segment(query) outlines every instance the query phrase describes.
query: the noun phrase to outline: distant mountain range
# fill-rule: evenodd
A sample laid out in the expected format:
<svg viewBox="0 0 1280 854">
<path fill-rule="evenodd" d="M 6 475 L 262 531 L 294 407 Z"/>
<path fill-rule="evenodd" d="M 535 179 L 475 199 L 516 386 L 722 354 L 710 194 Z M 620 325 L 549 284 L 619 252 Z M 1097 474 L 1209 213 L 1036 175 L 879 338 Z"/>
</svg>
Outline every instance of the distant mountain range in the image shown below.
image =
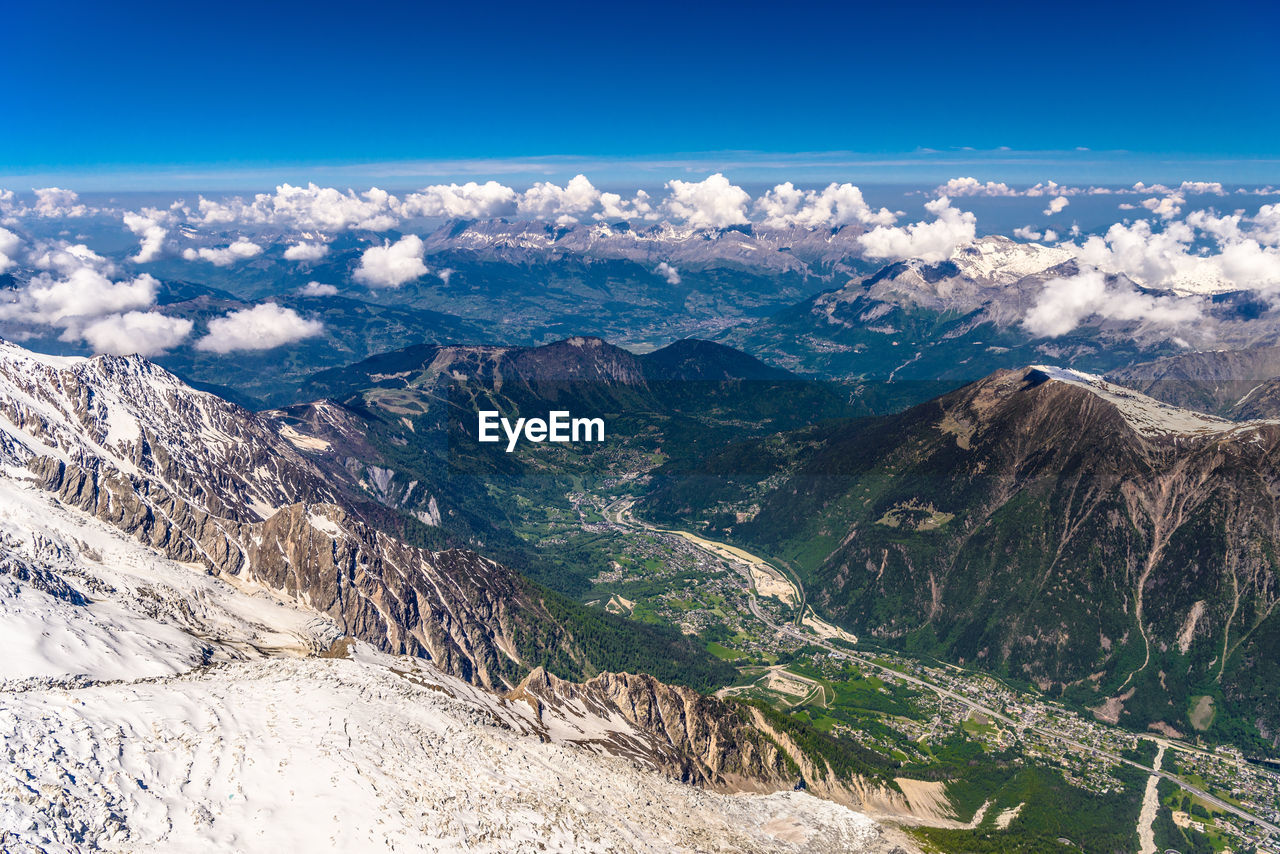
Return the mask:
<svg viewBox="0 0 1280 854">
<path fill-rule="evenodd" d="M 1187 353 L 1117 369 L 1107 376 L 1114 381 L 1175 405 L 1236 419 L 1280 418 L 1280 346 L 1257 346 L 1235 350 L 1216 350 Z"/>
<path fill-rule="evenodd" d="M 1207 301 L 1207 315 L 1202 325 L 1177 332 L 1146 320 L 1085 317 L 1077 328 L 1053 338 L 1032 333 L 1023 324 L 1052 279 L 1069 279 L 1081 271 L 1077 261 L 1063 249 L 988 237 L 958 252 L 952 259 L 938 263 L 910 261 L 896 263 L 800 302 L 759 321 L 737 325 L 715 338 L 800 374 L 877 383 L 920 384 L 914 402 L 922 401 L 959 383 L 975 380 L 994 371 L 1046 361 L 1094 372 L 1114 371 L 1138 362 L 1184 353 L 1197 343 L 1243 347 L 1275 339 L 1276 325 L 1249 294 L 1220 294 Z M 1113 275 L 1107 281 L 1135 293 L 1161 296 Z M 1204 334 L 1204 341 L 1190 342 L 1180 337 Z"/>
<path fill-rule="evenodd" d="M 423 237 L 425 274 L 394 288 L 364 288 L 352 280 L 362 252 L 397 233 L 303 234 L 329 248 L 324 258 L 299 262 L 284 259 L 284 249 L 299 235 L 267 230 L 255 236 L 264 252 L 225 268 L 163 256 L 145 267 L 161 281 L 157 301 L 165 313 L 194 321 L 193 341 L 220 315 L 268 300 L 325 323 L 322 334 L 265 351 L 240 351 L 234 360 L 184 345 L 157 360 L 188 380 L 256 409 L 300 402 L 295 392 L 307 374 L 419 343 L 535 346 L 587 333 L 644 352 L 687 337 L 718 340 L 781 368 L 814 378 L 901 384 L 897 390 L 864 392 L 877 412 L 920 401 L 996 370 L 1045 361 L 1099 373 L 1207 347 L 1235 349 L 1273 342 L 1279 330 L 1271 313 L 1249 292 L 1203 295 L 1204 322 L 1177 331 L 1142 319 L 1082 318 L 1079 326 L 1055 338 L 1031 333 L 1023 323 L 1050 281 L 1080 272 L 1072 250 L 992 236 L 979 239 L 943 262 L 903 261 L 885 265 L 865 258 L 858 242 L 862 227 L 772 229 L 760 225 L 699 229 L 600 223 L 560 226 L 541 222 L 485 220 L 448 222 Z M 51 352 L 82 352 L 56 328 L 15 326 L 8 332 Z M 1111 275 L 1110 285 L 1149 298 L 1169 296 Z M 231 237 L 215 229 L 198 229 L 191 239 L 213 246 Z M 311 281 L 335 290 L 326 296 L 304 293 Z M 29 272 L 6 276 L 8 288 L 20 288 Z"/>
</svg>

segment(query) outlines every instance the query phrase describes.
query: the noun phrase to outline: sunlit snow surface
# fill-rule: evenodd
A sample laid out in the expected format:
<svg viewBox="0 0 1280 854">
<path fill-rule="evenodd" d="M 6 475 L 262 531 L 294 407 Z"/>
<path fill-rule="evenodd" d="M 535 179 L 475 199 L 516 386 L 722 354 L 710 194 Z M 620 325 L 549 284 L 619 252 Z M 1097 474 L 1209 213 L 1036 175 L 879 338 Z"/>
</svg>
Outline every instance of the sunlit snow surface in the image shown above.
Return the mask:
<svg viewBox="0 0 1280 854">
<path fill-rule="evenodd" d="M 90 516 L 62 507 L 48 494 L 10 478 L 0 477 L 0 545 L 7 563 L 27 565 L 50 573 L 89 600 L 84 606 L 46 592 L 38 583 L 18 580 L 12 570 L 0 576 L 0 684 L 9 687 L 30 679 L 118 680 L 177 674 L 207 660 L 224 660 L 273 652 L 299 655 L 327 645 L 340 632 L 327 618 L 287 606 L 264 591 L 252 596 L 196 567 L 170 561 Z"/>
<path fill-rule="evenodd" d="M 1031 367 L 1053 380 L 1084 388 L 1113 405 L 1131 426 L 1140 433 L 1147 435 L 1188 435 L 1236 432 L 1246 432 L 1261 423 L 1276 422 L 1238 422 L 1181 408 L 1159 401 L 1133 390 L 1111 383 L 1096 375 L 1061 367 L 1040 365 Z"/>
<path fill-rule="evenodd" d="M 622 758 L 595 757 L 490 725 L 475 706 L 408 680 L 374 660 L 311 659 L 240 662 L 177 678 L 66 690 L 29 691 L 6 696 L 0 714 L 10 758 L 0 779 L 0 822 L 26 840 L 70 844 L 78 840 L 106 850 L 239 851 L 480 851 L 545 850 L 559 851 L 790 850 L 864 850 L 881 836 L 869 818 L 801 793 L 729 796 L 712 794 L 638 771 Z"/>
<path fill-rule="evenodd" d="M 667 780 L 603 750 L 601 742 L 636 736 L 625 720 L 605 719 L 571 704 L 536 715 L 528 703 L 504 699 L 441 673 L 424 661 L 386 656 L 358 644 L 347 658 L 316 658 L 339 634 L 331 621 L 263 590 L 234 586 L 196 567 L 168 561 L 88 515 L 64 508 L 29 484 L 0 476 L 0 540 L 6 571 L 0 575 L 0 723 L 5 759 L 0 764 L 0 851 L 284 852 L 289 851 L 889 851 L 893 846 L 870 818 L 806 794 L 718 795 Z"/>
</svg>

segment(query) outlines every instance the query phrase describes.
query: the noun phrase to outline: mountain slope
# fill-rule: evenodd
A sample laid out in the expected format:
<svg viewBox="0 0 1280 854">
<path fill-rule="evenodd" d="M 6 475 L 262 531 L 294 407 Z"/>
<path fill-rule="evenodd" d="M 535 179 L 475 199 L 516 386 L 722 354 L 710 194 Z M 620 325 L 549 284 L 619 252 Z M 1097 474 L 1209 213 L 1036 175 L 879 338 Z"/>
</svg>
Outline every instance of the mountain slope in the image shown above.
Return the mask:
<svg viewBox="0 0 1280 854">
<path fill-rule="evenodd" d="M 331 616 L 348 633 L 389 652 L 428 656 L 448 672 L 488 686 L 512 686 L 530 654 L 570 676 L 607 669 L 604 661 L 593 662 L 585 644 L 610 653 L 607 665 L 654 662 L 646 647 L 662 648 L 705 680 L 717 665 L 692 658 L 679 637 L 640 636 L 607 617 L 586 611 L 541 589 L 505 567 L 465 550 L 430 551 L 412 547 L 371 524 L 363 507 L 281 435 L 277 425 L 208 394 L 192 390 L 160 368 L 137 358 L 66 359 L 38 356 L 4 343 L 0 348 L 0 457 L 9 471 L 27 473 L 64 503 L 103 519 L 176 560 L 199 563 L 212 571 L 283 592 Z"/>
<path fill-rule="evenodd" d="M 1280 509 L 1275 494 L 1280 423 L 1240 424 L 1172 407 L 1091 376 L 1048 367 L 1003 372 L 893 417 L 802 431 L 729 449 L 693 477 L 672 479 L 647 504 L 652 519 L 699 522 L 786 561 L 803 576 L 813 604 L 860 635 L 973 664 L 1033 682 L 1089 706 L 1111 699 L 1100 712 L 1141 728 L 1158 721 L 1188 732 L 1190 697 L 1216 695 L 1273 744 L 1280 738 L 1280 685 L 1269 668 L 1279 586 L 1274 556 L 1280 543 Z M 1227 714 L 1218 716 L 1218 736 L 1248 739 Z"/>
<path fill-rule="evenodd" d="M 448 675 L 422 659 L 389 656 L 343 636 L 338 622 L 275 591 L 166 559 L 107 523 L 65 506 L 40 488 L 0 475 L 0 636 L 7 652 L 0 664 L 0 714 L 8 760 L 0 766 L 0 837 L 5 851 L 91 850 L 273 851 L 283 849 L 360 850 L 393 844 L 402 850 L 580 850 L 608 838 L 616 850 L 695 850 L 716 843 L 747 851 L 843 850 L 885 852 L 895 847 L 882 829 L 856 812 L 797 792 L 784 754 L 758 733 L 728 730 L 739 720 L 701 699 L 670 707 L 666 685 L 638 682 L 627 708 L 697 709 L 681 719 L 723 737 L 705 760 L 739 769 L 739 777 L 690 774 L 691 761 L 661 728 L 644 726 L 602 693 L 589 704 L 560 698 L 570 690 L 538 670 L 520 688 L 547 682 L 536 707 L 523 697 L 503 698 Z M 711 790 L 780 793 L 727 797 Z M 735 743 L 771 754 L 742 754 Z"/>
<path fill-rule="evenodd" d="M 1218 350 L 1183 354 L 1134 365 L 1111 372 L 1108 379 L 1172 404 L 1205 412 L 1241 419 L 1274 417 L 1280 414 L 1280 408 L 1270 401 L 1275 393 L 1268 390 L 1269 382 L 1280 376 L 1280 347 L 1260 346 L 1237 350 Z"/>
<path fill-rule="evenodd" d="M 411 849 L 581 850 L 620 825 L 630 829 L 605 847 L 613 850 L 694 849 L 723 844 L 744 850 L 890 850 L 886 836 L 867 818 L 804 795 L 725 801 L 703 791 L 786 792 L 798 786 L 806 756 L 780 745 L 739 707 L 643 676 L 605 673 L 580 686 L 554 678 L 531 662 L 594 656 L 608 639 L 585 631 L 584 614 L 471 551 L 416 550 L 359 520 L 358 511 L 260 418 L 183 384 L 140 359 L 49 359 L 4 344 L 0 388 L 4 456 L 0 482 L 0 633 L 10 653 L 0 665 L 0 712 L 10 759 L 0 771 L 0 835 L 7 851 L 84 846 L 108 849 L 263 850 L 302 838 L 322 847 L 350 849 L 390 838 Z M 825 791 L 906 805 L 883 774 L 823 779 Z M 656 820 L 673 803 L 687 803 L 689 819 Z M 590 793 L 566 791 L 563 779 L 589 780 Z M 533 670 L 504 698 L 509 675 Z M 474 792 L 474 818 L 457 798 Z M 332 502 L 294 500 L 313 491 Z M 477 772 L 495 785 L 474 788 Z"/>
<path fill-rule="evenodd" d="M 584 580 L 600 571 L 565 543 L 561 519 L 571 514 L 568 496 L 591 484 L 640 477 L 659 460 L 692 460 L 732 440 L 853 413 L 847 390 L 837 385 L 808 382 L 765 365 L 750 356 L 712 342 L 685 340 L 639 356 L 594 337 L 577 336 L 535 348 L 425 345 L 381 355 L 341 369 L 319 372 L 302 392 L 320 400 L 270 413 L 305 454 L 336 478 L 352 481 L 366 496 L 424 520 L 442 540 L 480 548 L 570 596 L 582 593 Z M 605 421 L 605 441 L 597 443 L 521 443 L 509 454 L 504 445 L 478 443 L 477 412 L 499 409 L 506 418 L 544 417 L 554 409 Z M 558 536 L 554 549 L 532 549 L 512 532 L 550 530 Z M 528 516 L 544 511 L 561 517 L 531 521 Z"/>
</svg>

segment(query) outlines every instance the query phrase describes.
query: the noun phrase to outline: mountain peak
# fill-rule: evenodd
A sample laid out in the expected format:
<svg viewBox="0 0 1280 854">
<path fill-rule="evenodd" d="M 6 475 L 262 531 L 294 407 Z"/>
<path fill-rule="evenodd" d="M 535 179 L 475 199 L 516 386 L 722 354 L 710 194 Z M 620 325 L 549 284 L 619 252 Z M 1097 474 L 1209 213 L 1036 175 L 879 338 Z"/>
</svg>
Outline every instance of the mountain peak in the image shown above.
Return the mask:
<svg viewBox="0 0 1280 854">
<path fill-rule="evenodd" d="M 1076 370 L 1054 366 L 1036 365 L 1027 369 L 1028 376 L 1039 375 L 1048 381 L 1062 383 L 1086 390 L 1114 407 L 1126 421 L 1139 433 L 1147 436 L 1170 435 L 1212 435 L 1221 434 L 1267 422 L 1237 422 L 1168 404 L 1128 388 L 1111 383 L 1100 376 Z"/>
<path fill-rule="evenodd" d="M 688 338 L 676 341 L 664 347 L 640 357 L 646 376 L 652 380 L 708 380 L 712 381 L 757 380 L 777 381 L 796 378 L 790 372 L 768 365 L 756 358 L 726 345 L 695 338 Z"/>
</svg>

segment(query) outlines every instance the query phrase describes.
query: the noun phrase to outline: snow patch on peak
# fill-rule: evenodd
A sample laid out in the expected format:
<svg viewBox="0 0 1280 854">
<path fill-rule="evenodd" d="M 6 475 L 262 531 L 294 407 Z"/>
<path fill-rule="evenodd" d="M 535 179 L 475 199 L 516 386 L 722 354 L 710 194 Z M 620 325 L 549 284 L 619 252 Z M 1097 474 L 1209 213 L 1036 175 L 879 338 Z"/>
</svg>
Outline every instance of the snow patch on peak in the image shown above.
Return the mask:
<svg viewBox="0 0 1280 854">
<path fill-rule="evenodd" d="M 299 487 L 308 482 L 320 493 L 320 476 L 300 455 L 294 445 L 261 418 L 214 395 L 191 388 L 173 374 L 140 357 L 101 356 L 90 358 L 55 357 L 34 353 L 4 341 L 0 345 L 0 464 L 15 474 L 41 457 L 94 470 L 105 468 L 136 478 L 150 479 L 169 493 L 225 516 L 251 522 L 299 499 Z"/>
<path fill-rule="evenodd" d="M 1130 425 L 1141 434 L 1150 436 L 1167 435 L 1196 435 L 1219 434 L 1253 427 L 1262 422 L 1242 423 L 1177 407 L 1157 400 L 1130 389 L 1108 382 L 1100 376 L 1059 366 L 1037 365 L 1029 369 L 1046 375 L 1051 380 L 1086 389 L 1114 406 Z"/>
<path fill-rule="evenodd" d="M 321 532 L 334 539 L 340 538 L 344 533 L 342 527 L 335 521 L 327 516 L 322 515 L 315 510 L 311 510 L 308 514 L 307 519 L 309 525 L 313 528 Z"/>
<path fill-rule="evenodd" d="M 31 361 L 59 369 L 72 367 L 83 364 L 89 361 L 89 357 L 73 356 L 59 356 L 37 353 L 21 347 L 5 339 L 0 338 L 0 360 Z"/>
<path fill-rule="evenodd" d="M 1043 272 L 1073 258 L 1072 252 L 1066 249 L 1033 243 L 1021 243 L 997 236 L 983 238 L 957 250 L 951 258 L 964 276 L 976 279 L 989 280 L 998 283 L 1011 283 L 1028 276 Z"/>
</svg>

